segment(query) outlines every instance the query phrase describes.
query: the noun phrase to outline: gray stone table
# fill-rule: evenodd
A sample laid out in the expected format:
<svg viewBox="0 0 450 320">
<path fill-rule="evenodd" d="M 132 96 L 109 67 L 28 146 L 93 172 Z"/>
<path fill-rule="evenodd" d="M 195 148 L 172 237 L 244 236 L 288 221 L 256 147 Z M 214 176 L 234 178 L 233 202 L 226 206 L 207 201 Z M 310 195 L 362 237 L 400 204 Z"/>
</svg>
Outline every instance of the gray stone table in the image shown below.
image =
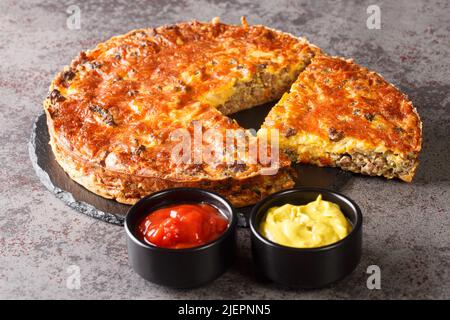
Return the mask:
<svg viewBox="0 0 450 320">
<path fill-rule="evenodd" d="M 247 298 L 261 299 L 432 298 L 450 298 L 450 168 L 449 164 L 450 132 L 450 1 L 444 1 L 311 1 L 240 0 L 228 1 L 101 1 L 24 1 L 2 0 L 0 4 L 0 288 L 0 298 L 59 298 L 116 299 Z M 420 167 L 413 184 L 356 176 L 343 191 L 359 203 L 365 214 L 363 256 L 361 263 L 352 275 L 332 286 L 321 290 L 293 290 L 255 281 L 250 270 L 249 231 L 244 229 L 239 230 L 239 259 L 234 267 L 210 285 L 192 290 L 174 290 L 147 283 L 132 271 L 128 265 L 123 228 L 89 218 L 68 208 L 41 185 L 32 168 L 27 151 L 27 144 L 34 119 L 41 110 L 41 104 L 53 75 L 80 52 L 114 35 L 124 33 L 134 28 L 152 26 L 192 19 L 207 20 L 219 15 L 224 22 L 238 23 L 240 15 L 246 15 L 250 24 L 262 23 L 307 38 L 328 52 L 354 58 L 358 62 L 382 74 L 408 94 L 417 107 L 424 123 L 424 140 Z M 366 285 L 367 269 L 371 264 L 381 267 L 381 290 L 369 290 Z M 367 28 L 369 4 L 377 4 L 381 10 L 381 29 Z M 68 8 L 71 4 L 79 5 L 81 17 L 80 29 L 67 28 Z M 66 285 L 73 264 L 79 267 L 81 278 L 79 290 Z"/>
</svg>

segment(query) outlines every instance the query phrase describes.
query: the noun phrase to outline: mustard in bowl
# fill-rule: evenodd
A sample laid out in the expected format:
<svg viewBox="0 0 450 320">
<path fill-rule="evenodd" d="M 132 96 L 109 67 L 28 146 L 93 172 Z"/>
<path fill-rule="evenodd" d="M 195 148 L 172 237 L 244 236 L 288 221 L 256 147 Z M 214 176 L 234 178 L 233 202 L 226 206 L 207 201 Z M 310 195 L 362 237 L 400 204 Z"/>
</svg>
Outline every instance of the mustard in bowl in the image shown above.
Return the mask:
<svg viewBox="0 0 450 320">
<path fill-rule="evenodd" d="M 275 206 L 270 208 L 261 222 L 260 227 L 261 234 L 273 242 L 290 247 L 301 248 L 314 248 L 328 245 L 339 241 L 346 237 L 352 229 L 351 225 L 340 208 L 338 204 L 328 201 L 322 199 L 322 194 L 319 194 L 315 200 L 304 205 L 295 205 L 288 203 L 281 206 Z"/>
<path fill-rule="evenodd" d="M 252 256 L 255 268 L 255 273 L 261 279 L 266 279 L 289 287 L 314 288 L 323 287 L 335 282 L 351 273 L 359 263 L 362 251 L 362 214 L 360 208 L 349 198 L 337 192 L 323 188 L 303 187 L 283 191 L 270 195 L 259 202 L 253 207 L 250 218 Z"/>
</svg>

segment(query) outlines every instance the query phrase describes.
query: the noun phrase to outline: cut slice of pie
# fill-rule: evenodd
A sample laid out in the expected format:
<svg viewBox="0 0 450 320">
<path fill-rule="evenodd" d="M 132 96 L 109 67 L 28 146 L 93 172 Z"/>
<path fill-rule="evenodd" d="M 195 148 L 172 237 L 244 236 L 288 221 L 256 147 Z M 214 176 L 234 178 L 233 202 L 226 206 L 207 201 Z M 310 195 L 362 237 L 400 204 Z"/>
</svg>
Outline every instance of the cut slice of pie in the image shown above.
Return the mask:
<svg viewBox="0 0 450 320">
<path fill-rule="evenodd" d="M 280 146 L 293 161 L 315 164 L 321 166 L 335 166 L 347 170 L 374 176 L 395 177 L 408 182 L 412 180 L 418 164 L 417 156 L 421 148 L 421 121 L 414 107 L 405 95 L 378 74 L 356 64 L 351 60 L 319 54 L 301 74 L 290 90 L 269 113 L 259 133 L 260 136 L 273 129 L 279 129 Z"/>
</svg>

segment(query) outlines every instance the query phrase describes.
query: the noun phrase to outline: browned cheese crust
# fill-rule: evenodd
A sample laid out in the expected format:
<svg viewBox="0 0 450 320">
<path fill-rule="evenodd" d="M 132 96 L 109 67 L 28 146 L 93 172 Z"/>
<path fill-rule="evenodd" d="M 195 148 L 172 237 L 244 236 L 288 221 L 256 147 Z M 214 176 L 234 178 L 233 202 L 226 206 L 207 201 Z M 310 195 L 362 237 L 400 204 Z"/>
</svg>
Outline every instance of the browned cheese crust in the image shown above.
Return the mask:
<svg viewBox="0 0 450 320">
<path fill-rule="evenodd" d="M 384 176 L 388 178 L 397 177 L 405 181 L 411 181 L 418 164 L 417 158 L 421 147 L 422 136 L 420 119 L 410 100 L 402 93 L 378 74 L 356 64 L 351 60 L 319 54 L 301 74 L 290 90 L 270 112 L 262 128 L 279 129 L 281 138 L 281 145 L 292 160 L 304 163 L 311 163 L 322 166 L 338 166 L 344 169 L 365 174 Z"/>
<path fill-rule="evenodd" d="M 175 129 L 186 129 L 192 134 L 196 123 L 205 129 L 213 128 L 222 131 L 241 128 L 237 123 L 224 115 L 280 98 L 319 50 L 305 40 L 261 26 L 250 26 L 243 20 L 243 26 L 225 25 L 214 19 L 211 23 L 191 22 L 151 29 L 136 30 L 122 36 L 114 37 L 87 52 L 83 52 L 53 80 L 48 97 L 44 102 L 52 148 L 58 162 L 71 178 L 90 190 L 104 197 L 131 204 L 149 193 L 170 187 L 187 186 L 201 187 L 221 193 L 238 206 L 252 204 L 270 193 L 293 186 L 288 159 L 281 157 L 279 165 L 280 169 L 276 175 L 262 176 L 261 171 L 266 166 L 247 162 L 247 155 L 234 155 L 236 162 L 230 165 L 222 161 L 215 165 L 172 162 L 171 152 L 179 141 L 174 141 L 170 135 Z M 245 133 L 248 140 L 253 138 Z"/>
<path fill-rule="evenodd" d="M 151 29 L 135 30 L 99 44 L 92 50 L 83 52 L 52 81 L 49 94 L 44 102 L 52 149 L 58 162 L 71 178 L 94 193 L 131 205 L 147 194 L 166 188 L 187 186 L 204 188 L 220 193 L 237 206 L 250 205 L 271 193 L 294 186 L 289 160 L 323 166 L 337 166 L 350 171 L 411 181 L 417 167 L 422 137 L 420 119 L 415 109 L 406 96 L 379 75 L 343 58 L 325 56 L 320 50 L 303 39 L 262 26 L 249 26 L 243 18 L 241 26 L 223 24 L 215 17 L 211 23 L 191 22 Z M 205 130 L 213 128 L 224 134 L 227 129 L 241 130 L 240 126 L 225 115 L 283 97 L 270 112 L 256 138 L 247 132 L 241 133 L 248 145 L 254 144 L 270 130 L 278 129 L 282 151 L 276 175 L 262 175 L 267 166 L 249 161 L 249 147 L 238 153 L 237 140 L 231 151 L 234 162 L 230 164 L 228 158 L 213 164 L 173 161 L 171 153 L 179 142 L 170 135 L 177 129 L 187 130 L 193 137 L 196 125 Z M 213 140 L 204 138 L 201 146 L 192 147 L 192 159 L 198 150 L 219 150 L 224 147 Z"/>
</svg>

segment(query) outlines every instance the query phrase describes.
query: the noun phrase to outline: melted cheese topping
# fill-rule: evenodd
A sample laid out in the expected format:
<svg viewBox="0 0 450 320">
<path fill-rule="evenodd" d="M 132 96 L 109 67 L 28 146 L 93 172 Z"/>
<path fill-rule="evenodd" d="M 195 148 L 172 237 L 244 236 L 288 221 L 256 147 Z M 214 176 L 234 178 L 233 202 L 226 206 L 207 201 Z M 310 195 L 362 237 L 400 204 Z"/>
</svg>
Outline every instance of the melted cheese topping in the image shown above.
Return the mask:
<svg viewBox="0 0 450 320">
<path fill-rule="evenodd" d="M 276 78 L 287 73 L 292 79 L 307 64 L 318 49 L 313 47 L 305 40 L 260 26 L 235 26 L 222 24 L 215 20 L 214 23 L 191 22 L 151 29 L 136 30 L 122 36 L 114 37 L 85 53 L 81 53 L 64 72 L 60 73 L 52 83 L 51 89 L 53 96 L 46 105 L 50 130 L 59 145 L 85 161 L 102 165 L 111 170 L 123 170 L 143 175 L 163 174 L 167 177 L 176 178 L 196 174 L 218 178 L 234 175 L 252 175 L 258 172 L 260 166 L 251 164 L 236 173 L 223 167 L 199 166 L 183 163 L 175 163 L 169 158 L 176 143 L 169 138 L 173 130 L 182 128 L 192 132 L 194 120 L 201 121 L 204 128 L 237 129 L 241 127 L 215 109 L 237 94 L 236 89 L 239 85 L 256 79 L 261 68 Z M 116 161 L 106 161 L 107 156 Z"/>
<path fill-rule="evenodd" d="M 383 153 L 388 149 L 383 145 L 375 146 L 367 142 L 349 137 L 344 138 L 341 140 L 336 142 L 332 142 L 326 139 L 323 139 L 316 135 L 304 133 L 287 139 L 282 137 L 281 144 L 287 148 L 293 150 L 297 150 L 297 154 L 308 154 L 320 157 L 330 153 L 338 154 L 360 152 L 376 152 Z"/>
<path fill-rule="evenodd" d="M 224 85 L 220 87 L 215 90 L 212 90 L 207 92 L 202 96 L 199 99 L 200 102 L 206 104 L 216 107 L 222 105 L 229 100 L 231 96 L 235 93 L 235 86 L 237 81 L 236 77 Z"/>
<path fill-rule="evenodd" d="M 276 129 L 280 131 L 282 143 L 301 153 L 309 153 L 320 157 L 324 152 L 333 153 L 349 153 L 355 150 L 382 152 L 388 150 L 401 155 L 405 158 L 409 156 L 414 157 L 421 149 L 421 122 L 412 104 L 405 95 L 384 80 L 381 76 L 347 60 L 340 58 L 320 55 L 314 58 L 312 62 L 300 75 L 297 81 L 293 85 L 289 94 L 285 94 L 276 106 L 271 110 L 264 123 L 263 128 Z"/>
</svg>

